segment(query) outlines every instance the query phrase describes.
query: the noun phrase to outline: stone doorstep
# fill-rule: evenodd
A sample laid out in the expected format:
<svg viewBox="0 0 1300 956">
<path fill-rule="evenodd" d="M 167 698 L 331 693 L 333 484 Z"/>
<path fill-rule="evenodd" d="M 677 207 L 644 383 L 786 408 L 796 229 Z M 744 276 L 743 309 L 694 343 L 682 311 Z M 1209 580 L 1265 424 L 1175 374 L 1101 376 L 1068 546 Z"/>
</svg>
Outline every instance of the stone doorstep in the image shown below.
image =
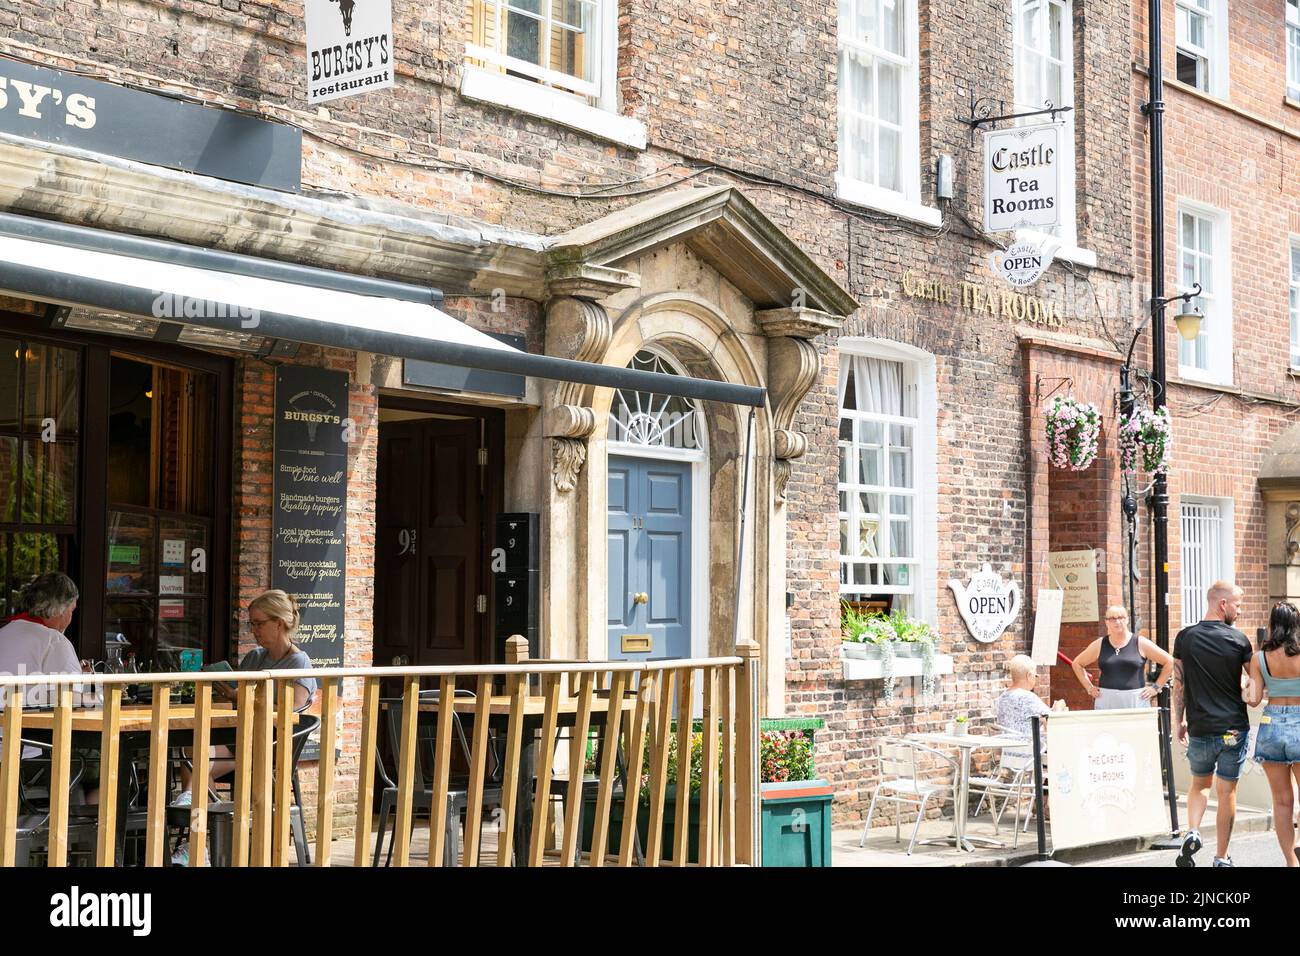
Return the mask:
<svg viewBox="0 0 1300 956">
<path fill-rule="evenodd" d="M 905 853 L 911 827 L 904 822 L 901 843 L 894 843 L 892 824 L 872 829 L 866 847 L 858 848 L 862 827 L 835 829 L 832 834 L 832 867 L 1015 867 L 1034 861 L 1037 855 L 1035 826 L 1031 823 L 1029 832 L 1021 834 L 1019 847 L 1001 848 L 978 847 L 973 854 L 951 847 L 917 846 L 911 858 Z M 1065 849 L 1053 854 L 1052 859 L 1067 863 L 1090 862 L 1147 851 L 1164 835 L 1110 841 Z M 1238 807 L 1233 834 L 1266 832 L 1272 829 L 1272 810 Z M 923 822 L 918 839 L 938 838 L 951 833 L 951 817 Z M 968 822 L 968 835 L 993 838 L 993 829 L 986 815 Z M 1200 831 L 1206 843 L 1212 844 L 1216 830 L 1214 823 L 1215 803 L 1211 800 Z M 1185 828 L 1187 819 L 1185 795 L 1179 794 L 1179 821 Z M 996 839 L 1010 838 L 1010 823 L 1005 823 Z"/>
</svg>

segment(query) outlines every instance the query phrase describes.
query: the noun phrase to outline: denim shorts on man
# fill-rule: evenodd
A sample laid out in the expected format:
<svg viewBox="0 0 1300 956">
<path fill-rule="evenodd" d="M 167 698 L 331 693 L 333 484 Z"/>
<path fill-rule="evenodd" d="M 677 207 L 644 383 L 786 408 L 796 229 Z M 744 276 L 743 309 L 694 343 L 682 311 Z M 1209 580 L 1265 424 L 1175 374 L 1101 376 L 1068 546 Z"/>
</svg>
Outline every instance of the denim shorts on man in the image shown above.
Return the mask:
<svg viewBox="0 0 1300 956">
<path fill-rule="evenodd" d="M 1255 760 L 1260 763 L 1292 764 L 1300 762 L 1300 706 L 1280 706 L 1270 705 L 1265 708 L 1260 721 L 1255 750 Z"/>
<path fill-rule="evenodd" d="M 1245 730 L 1206 736 L 1190 736 L 1187 754 L 1191 772 L 1195 776 L 1203 777 L 1215 774 L 1224 781 L 1236 781 L 1247 758 L 1249 735 Z"/>
</svg>

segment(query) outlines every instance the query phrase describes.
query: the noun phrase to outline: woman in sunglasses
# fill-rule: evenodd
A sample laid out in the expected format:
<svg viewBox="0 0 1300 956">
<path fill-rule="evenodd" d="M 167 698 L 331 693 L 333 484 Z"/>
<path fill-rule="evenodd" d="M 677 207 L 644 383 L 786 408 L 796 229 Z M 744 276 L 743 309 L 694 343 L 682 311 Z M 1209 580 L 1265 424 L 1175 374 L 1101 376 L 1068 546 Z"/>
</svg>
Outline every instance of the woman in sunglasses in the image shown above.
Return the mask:
<svg viewBox="0 0 1300 956">
<path fill-rule="evenodd" d="M 1079 682 L 1094 701 L 1094 710 L 1144 707 L 1170 682 L 1173 671 L 1173 657 L 1148 639 L 1133 634 L 1129 629 L 1127 611 L 1122 605 L 1112 605 L 1105 610 L 1106 635 L 1094 641 L 1073 660 L 1072 667 Z M 1145 673 L 1147 661 L 1155 661 L 1161 668 L 1156 684 L 1147 686 Z M 1100 672 L 1100 687 L 1093 684 L 1085 669 L 1095 664 Z"/>
</svg>

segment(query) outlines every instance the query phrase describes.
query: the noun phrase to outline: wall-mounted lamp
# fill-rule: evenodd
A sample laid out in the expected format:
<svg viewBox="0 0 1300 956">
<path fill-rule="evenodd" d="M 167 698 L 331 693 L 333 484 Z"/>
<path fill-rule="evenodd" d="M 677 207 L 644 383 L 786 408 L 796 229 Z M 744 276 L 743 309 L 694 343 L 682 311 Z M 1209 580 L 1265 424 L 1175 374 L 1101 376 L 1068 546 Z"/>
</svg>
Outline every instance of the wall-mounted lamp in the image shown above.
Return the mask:
<svg viewBox="0 0 1300 956">
<path fill-rule="evenodd" d="M 1152 300 L 1153 307 L 1167 305 L 1174 302 L 1181 302 L 1182 306 L 1176 315 L 1174 321 L 1180 336 L 1187 341 L 1195 340 L 1199 335 L 1204 315 L 1192 300 L 1202 294 L 1202 287 L 1200 283 L 1195 283 L 1194 290 L 1175 296 Z"/>
<path fill-rule="evenodd" d="M 1199 336 L 1203 318 L 1201 311 L 1193 304 L 1189 303 L 1176 314 L 1174 321 L 1180 336 L 1187 341 L 1194 341 Z"/>
</svg>

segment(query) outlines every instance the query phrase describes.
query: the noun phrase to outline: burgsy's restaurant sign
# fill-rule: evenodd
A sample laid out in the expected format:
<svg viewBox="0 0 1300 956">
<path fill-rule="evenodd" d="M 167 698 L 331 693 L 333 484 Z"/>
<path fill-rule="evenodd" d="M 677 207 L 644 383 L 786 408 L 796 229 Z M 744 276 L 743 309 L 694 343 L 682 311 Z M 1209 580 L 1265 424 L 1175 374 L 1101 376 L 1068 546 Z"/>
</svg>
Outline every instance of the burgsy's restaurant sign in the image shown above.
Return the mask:
<svg viewBox="0 0 1300 956">
<path fill-rule="evenodd" d="M 297 129 L 229 110 L 217 109 L 170 97 L 93 80 L 62 71 L 0 59 L 0 132 L 46 143 L 56 144 L 212 177 L 288 191 L 300 190 L 301 134 Z"/>
<path fill-rule="evenodd" d="M 394 83 L 392 57 L 393 52 L 391 0 L 306 0 L 306 32 L 308 56 L 308 103 L 319 103 L 354 94 L 392 87 Z"/>
</svg>

